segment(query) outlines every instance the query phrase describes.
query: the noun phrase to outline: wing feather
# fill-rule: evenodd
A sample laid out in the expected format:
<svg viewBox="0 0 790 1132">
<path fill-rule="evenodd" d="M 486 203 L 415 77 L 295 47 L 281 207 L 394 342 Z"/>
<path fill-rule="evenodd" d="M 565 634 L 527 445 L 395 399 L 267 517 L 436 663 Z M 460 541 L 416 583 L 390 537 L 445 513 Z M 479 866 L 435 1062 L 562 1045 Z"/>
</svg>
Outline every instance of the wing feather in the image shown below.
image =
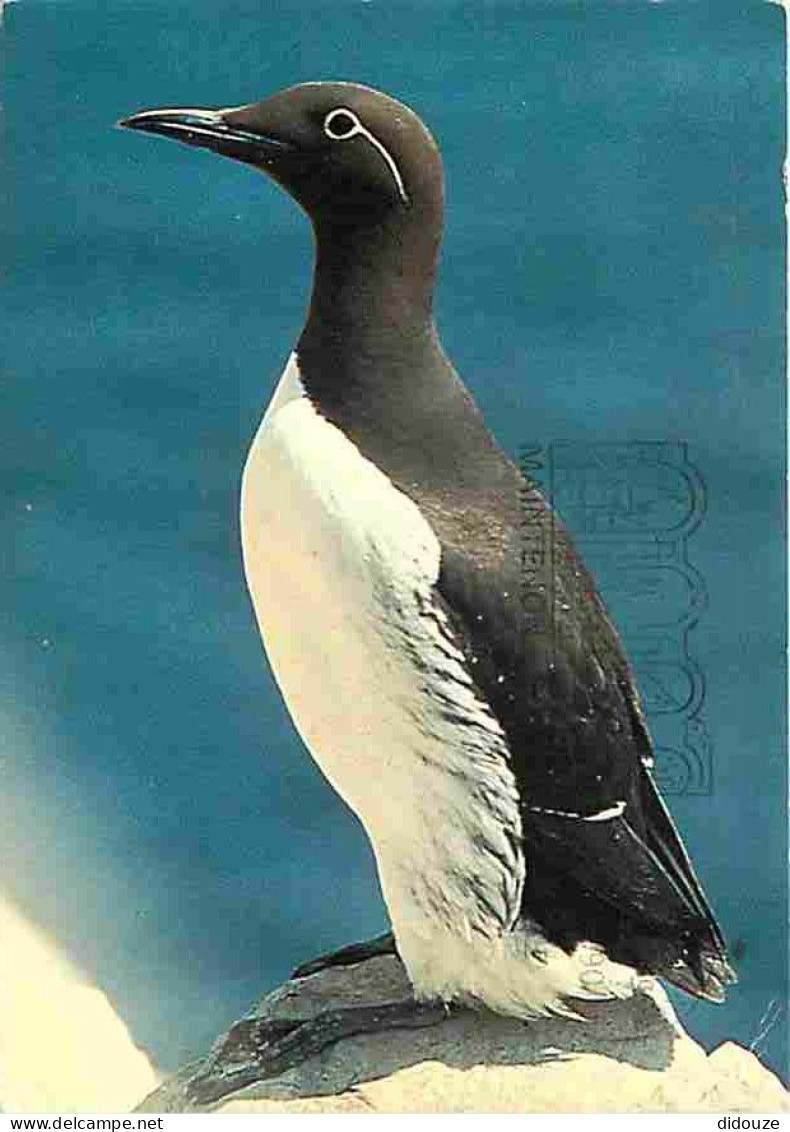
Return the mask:
<svg viewBox="0 0 790 1132">
<path fill-rule="evenodd" d="M 612 958 L 668 977 L 694 994 L 719 999 L 722 986 L 733 977 L 725 958 L 723 937 L 674 824 L 650 774 L 651 744 L 632 673 L 617 633 L 570 540 L 544 502 L 538 513 L 552 550 L 525 586 L 523 530 L 494 557 L 475 554 L 475 540 L 465 546 L 444 544 L 438 595 L 467 658 L 471 675 L 505 731 L 522 802 L 524 840 L 528 864 L 523 914 L 539 921 L 559 943 L 570 948 L 584 937 L 604 945 Z"/>
</svg>

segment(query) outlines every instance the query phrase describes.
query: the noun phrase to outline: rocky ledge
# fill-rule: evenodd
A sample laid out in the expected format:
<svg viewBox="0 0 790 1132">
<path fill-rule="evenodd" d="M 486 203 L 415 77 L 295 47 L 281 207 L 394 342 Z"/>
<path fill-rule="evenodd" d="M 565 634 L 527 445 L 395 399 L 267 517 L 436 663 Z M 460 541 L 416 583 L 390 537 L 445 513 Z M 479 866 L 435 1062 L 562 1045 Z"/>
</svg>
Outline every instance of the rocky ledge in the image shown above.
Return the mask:
<svg viewBox="0 0 790 1132">
<path fill-rule="evenodd" d="M 584 1021 L 557 1018 L 526 1023 L 460 1009 L 435 1026 L 346 1038 L 277 1075 L 261 1080 L 260 1033 L 288 1035 L 296 1021 L 309 1021 L 325 1010 L 361 1005 L 378 1006 L 407 998 L 409 989 L 402 966 L 395 957 L 379 957 L 350 967 L 328 970 L 287 983 L 268 995 L 224 1036 L 204 1060 L 189 1065 L 151 1094 L 138 1108 L 138 1112 L 329 1113 L 637 1113 L 641 1112 L 776 1113 L 790 1111 L 788 1095 L 778 1080 L 750 1052 L 728 1041 L 708 1055 L 681 1027 L 663 989 L 654 980 L 643 980 L 640 991 L 631 1000 L 583 1005 Z"/>
</svg>

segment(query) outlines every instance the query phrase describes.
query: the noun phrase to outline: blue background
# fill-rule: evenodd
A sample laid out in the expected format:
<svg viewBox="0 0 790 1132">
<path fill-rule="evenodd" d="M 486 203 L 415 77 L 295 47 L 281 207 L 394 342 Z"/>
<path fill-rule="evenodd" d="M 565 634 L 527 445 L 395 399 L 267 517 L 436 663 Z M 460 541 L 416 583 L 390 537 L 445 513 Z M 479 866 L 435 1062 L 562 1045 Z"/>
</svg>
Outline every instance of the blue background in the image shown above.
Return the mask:
<svg viewBox="0 0 790 1132">
<path fill-rule="evenodd" d="M 1 154 L 3 299 L 0 591 L 0 851 L 3 888 L 98 981 L 141 1043 L 166 1070 L 195 1054 L 298 960 L 383 929 L 384 913 L 365 836 L 302 751 L 267 671 L 241 575 L 236 497 L 245 450 L 302 321 L 312 256 L 308 224 L 283 194 L 250 170 L 186 148 L 113 130 L 113 120 L 140 107 L 238 105 L 307 78 L 349 78 L 383 88 L 414 106 L 441 140 L 448 174 L 448 218 L 438 312 L 445 344 L 506 450 L 534 440 L 683 440 L 708 487 L 708 515 L 689 548 L 708 589 L 708 609 L 693 635 L 693 653 L 707 680 L 705 716 L 713 747 L 714 794 L 674 798 L 672 807 L 730 939 L 738 941 L 740 982 L 723 1008 L 676 998 L 690 1029 L 708 1044 L 733 1037 L 784 1070 L 784 1023 L 758 1039 L 765 1009 L 786 999 L 785 884 L 784 232 L 780 173 L 784 149 L 784 36 L 782 11 L 771 4 L 283 1 L 138 0 L 113 5 L 27 0 L 7 6 L 0 36 L 3 64 Z"/>
</svg>

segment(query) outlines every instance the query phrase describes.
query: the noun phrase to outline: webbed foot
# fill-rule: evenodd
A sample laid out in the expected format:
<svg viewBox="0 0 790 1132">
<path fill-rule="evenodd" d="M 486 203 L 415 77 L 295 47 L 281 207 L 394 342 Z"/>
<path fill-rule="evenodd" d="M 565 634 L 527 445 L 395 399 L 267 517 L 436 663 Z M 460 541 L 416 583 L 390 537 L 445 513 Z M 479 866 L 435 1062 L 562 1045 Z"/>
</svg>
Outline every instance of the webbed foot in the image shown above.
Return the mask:
<svg viewBox="0 0 790 1132">
<path fill-rule="evenodd" d="M 311 1018 L 303 1020 L 267 1019 L 244 1019 L 233 1026 L 206 1066 L 185 1084 L 186 1097 L 192 1104 L 209 1105 L 253 1083 L 277 1076 L 312 1057 L 344 1038 L 401 1028 L 416 1029 L 437 1025 L 448 1017 L 449 1009 L 444 1003 L 422 1003 L 412 1000 L 374 1005 L 328 1009 Z"/>
<path fill-rule="evenodd" d="M 342 967 L 362 962 L 371 958 L 388 955 L 398 955 L 393 933 L 389 932 L 368 941 L 346 946 L 336 951 L 322 955 L 313 960 L 300 964 L 292 973 L 292 978 L 299 979 L 333 967 Z"/>
</svg>

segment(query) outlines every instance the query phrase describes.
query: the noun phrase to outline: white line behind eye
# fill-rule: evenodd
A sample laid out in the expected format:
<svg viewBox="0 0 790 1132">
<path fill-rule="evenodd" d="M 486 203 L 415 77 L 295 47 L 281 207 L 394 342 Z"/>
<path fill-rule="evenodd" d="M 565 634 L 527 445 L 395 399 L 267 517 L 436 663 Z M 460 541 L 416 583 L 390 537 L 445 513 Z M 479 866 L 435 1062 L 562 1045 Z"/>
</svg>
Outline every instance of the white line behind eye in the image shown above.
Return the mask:
<svg viewBox="0 0 790 1132">
<path fill-rule="evenodd" d="M 329 112 L 324 121 L 324 130 L 328 137 L 336 141 L 344 141 L 360 135 L 366 138 L 378 151 L 385 161 L 394 179 L 400 196 L 404 203 L 409 204 L 409 198 L 406 192 L 404 182 L 397 165 L 394 159 L 386 148 L 362 123 L 354 112 L 345 107 L 339 107 Z M 336 134 L 331 132 L 333 119 L 341 115 L 348 117 L 352 123 L 351 129 L 344 133 Z"/>
</svg>

